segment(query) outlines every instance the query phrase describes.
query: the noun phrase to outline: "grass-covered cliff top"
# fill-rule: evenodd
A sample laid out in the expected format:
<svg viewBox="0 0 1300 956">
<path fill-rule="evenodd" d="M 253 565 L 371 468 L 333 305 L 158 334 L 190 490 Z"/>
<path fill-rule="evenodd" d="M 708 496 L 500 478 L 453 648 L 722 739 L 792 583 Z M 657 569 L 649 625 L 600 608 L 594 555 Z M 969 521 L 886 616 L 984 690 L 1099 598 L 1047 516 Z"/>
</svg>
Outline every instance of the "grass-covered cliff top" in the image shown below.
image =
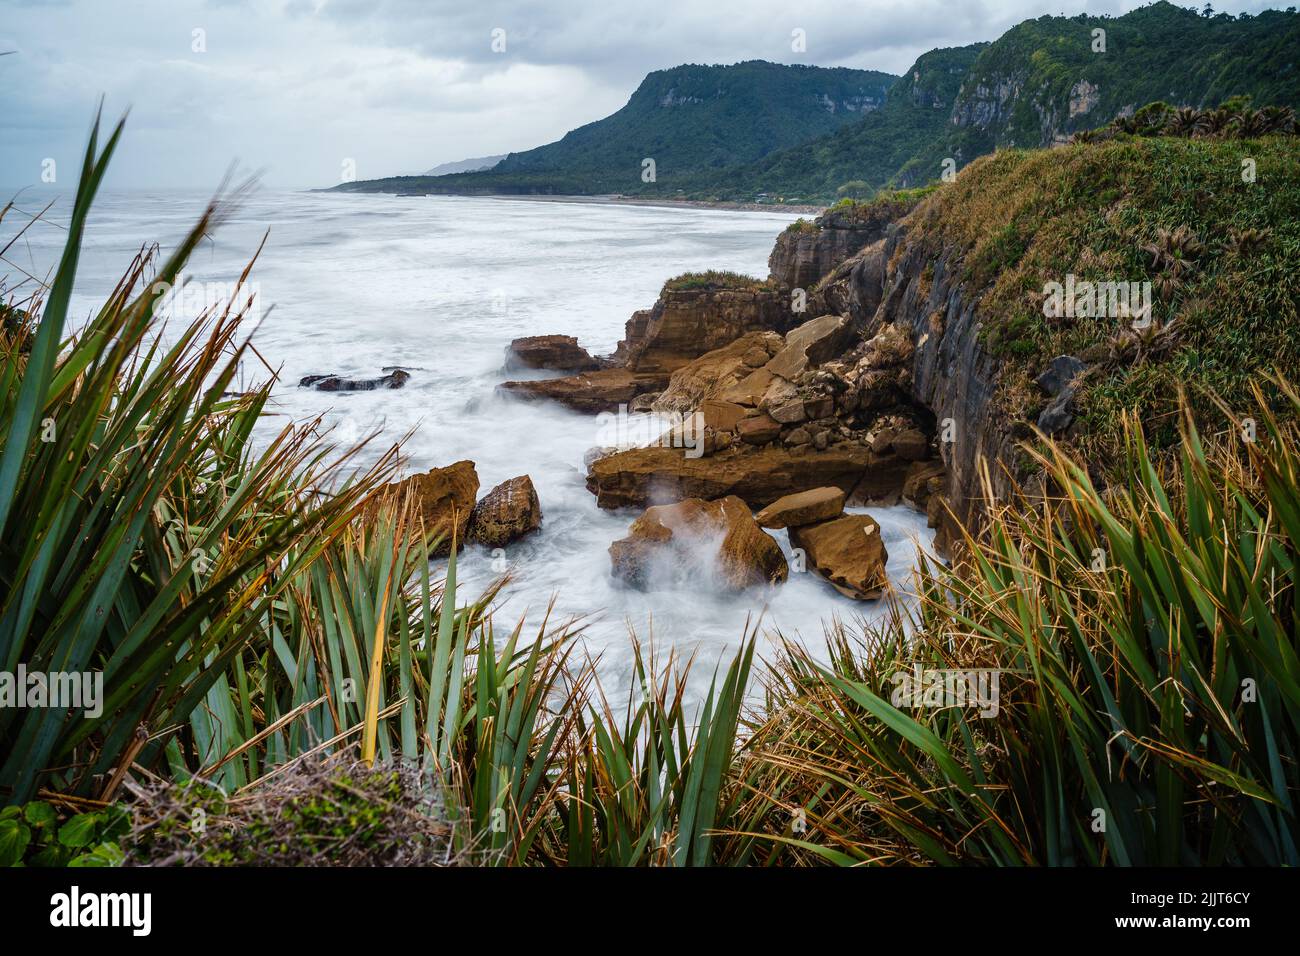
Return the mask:
<svg viewBox="0 0 1300 956">
<path fill-rule="evenodd" d="M 959 251 L 966 290 L 980 294 L 984 346 L 1006 360 L 1002 385 L 1013 412 L 1042 401 L 1032 380 L 1051 358 L 1065 352 L 1089 361 L 1093 370 L 1077 402 L 1085 433 L 1116 439 L 1121 410 L 1139 408 L 1150 423 L 1173 411 L 1179 386 L 1206 386 L 1239 404 L 1267 371 L 1300 369 L 1300 139 L 1290 135 L 1238 140 L 1121 137 L 1109 142 L 1035 151 L 1006 150 L 978 160 L 919 207 L 911 219 L 914 236 Z M 1143 335 L 1133 334 L 1130 319 L 1099 317 L 1048 318 L 1042 309 L 1046 283 L 1064 282 L 1071 273 L 1077 281 L 1152 282 L 1152 325 Z M 1176 422 L 1171 413 L 1164 424 L 1171 440 Z M 1248 162 L 1254 163 L 1254 182 L 1247 182 Z"/>
<path fill-rule="evenodd" d="M 732 271 L 720 270 L 707 270 L 709 271 L 683 273 L 666 281 L 661 292 L 686 291 L 752 290 L 768 287 L 768 281 Z"/>
</svg>

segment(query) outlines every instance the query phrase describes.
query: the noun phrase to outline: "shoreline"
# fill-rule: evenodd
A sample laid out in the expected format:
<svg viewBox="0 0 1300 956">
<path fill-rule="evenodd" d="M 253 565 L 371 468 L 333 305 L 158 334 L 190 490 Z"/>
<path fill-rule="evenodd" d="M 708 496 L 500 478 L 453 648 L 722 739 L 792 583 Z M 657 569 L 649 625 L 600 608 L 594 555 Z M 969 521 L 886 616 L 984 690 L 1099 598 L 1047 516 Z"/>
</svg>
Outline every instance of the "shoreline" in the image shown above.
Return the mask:
<svg viewBox="0 0 1300 956">
<path fill-rule="evenodd" d="M 744 212 L 767 212 L 821 215 L 830 205 L 808 204 L 764 203 L 658 198 L 640 198 L 613 194 L 605 195 L 480 194 L 431 193 L 346 190 L 341 192 L 351 195 L 382 195 L 408 198 L 433 196 L 438 197 L 564 203 L 627 205 L 667 208 L 698 209 Z M 307 189 L 311 193 L 336 192 L 334 187 Z"/>
</svg>

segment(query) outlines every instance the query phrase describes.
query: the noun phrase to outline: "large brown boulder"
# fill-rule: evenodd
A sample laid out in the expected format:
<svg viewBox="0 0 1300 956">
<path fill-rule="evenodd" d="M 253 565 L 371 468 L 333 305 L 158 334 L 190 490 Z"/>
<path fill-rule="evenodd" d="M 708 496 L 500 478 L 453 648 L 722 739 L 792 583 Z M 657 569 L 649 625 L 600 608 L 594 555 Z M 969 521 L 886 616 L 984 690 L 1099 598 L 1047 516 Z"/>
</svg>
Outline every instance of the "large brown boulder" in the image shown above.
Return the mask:
<svg viewBox="0 0 1300 956">
<path fill-rule="evenodd" d="M 864 445 L 847 441 L 829 445 L 824 451 L 794 450 L 775 443 L 756 448 L 742 442 L 714 455 L 689 458 L 679 448 L 636 448 L 605 456 L 591 463 L 586 483 L 601 508 L 643 506 L 652 500 L 671 501 L 694 497 L 712 499 L 734 494 L 751 506 L 761 508 L 794 491 L 833 486 L 852 494 L 870 476 L 871 491 L 890 484 L 898 494 L 908 465 L 892 456 L 876 456 Z"/>
<path fill-rule="evenodd" d="M 538 496 L 529 476 L 525 475 L 510 479 L 496 486 L 474 506 L 467 531 L 468 539 L 492 548 L 501 547 L 540 527 L 542 515 Z"/>
<path fill-rule="evenodd" d="M 639 394 L 661 389 L 667 380 L 667 375 L 642 375 L 623 368 L 607 368 L 592 372 L 551 379 L 503 382 L 500 387 L 508 393 L 524 398 L 552 400 L 578 411 L 593 413 L 617 410 L 620 405 L 627 405 Z"/>
<path fill-rule="evenodd" d="M 730 343 L 694 359 L 673 372 L 667 388 L 655 401 L 655 410 L 662 412 L 689 412 L 694 410 L 705 400 L 713 397 L 741 381 L 767 362 L 783 345 L 783 339 L 776 332 L 753 332 L 741 336 Z"/>
<path fill-rule="evenodd" d="M 761 527 L 777 529 L 813 524 L 832 519 L 842 514 L 846 495 L 843 489 L 836 487 L 822 487 L 781 497 L 757 513 L 754 518 Z"/>
<path fill-rule="evenodd" d="M 848 317 L 843 316 L 825 315 L 809 321 L 792 330 L 786 337 L 784 348 L 765 366 L 768 371 L 789 381 L 796 379 L 804 372 L 815 367 L 841 353 L 853 339 L 854 333 Z"/>
<path fill-rule="evenodd" d="M 820 573 L 839 591 L 849 597 L 860 600 L 879 598 L 887 584 L 886 566 L 887 554 L 877 523 L 869 515 L 851 514 L 817 524 L 790 529 L 791 546 L 803 550 L 810 565 Z"/>
<path fill-rule="evenodd" d="M 552 334 L 517 338 L 512 341 L 508 349 L 506 368 L 544 369 L 573 372 L 594 370 L 600 367 L 601 363 L 578 345 L 575 336 Z"/>
<path fill-rule="evenodd" d="M 633 522 L 626 537 L 613 543 L 609 548 L 613 575 L 636 587 L 644 588 L 653 584 L 656 566 L 670 575 L 693 572 L 702 556 L 715 561 L 720 583 L 731 589 L 784 582 L 788 575 L 788 566 L 777 542 L 757 525 L 744 502 L 733 495 L 714 501 L 693 498 L 667 505 L 652 506 Z M 717 551 L 711 554 L 700 552 L 716 545 Z"/>
<path fill-rule="evenodd" d="M 390 492 L 400 498 L 409 492 L 414 496 L 426 533 L 442 538 L 433 553 L 438 556 L 449 554 L 453 532 L 458 545 L 463 545 L 476 498 L 479 485 L 474 463 L 467 459 L 442 468 L 434 468 L 423 474 L 417 474 L 389 486 Z"/>
</svg>

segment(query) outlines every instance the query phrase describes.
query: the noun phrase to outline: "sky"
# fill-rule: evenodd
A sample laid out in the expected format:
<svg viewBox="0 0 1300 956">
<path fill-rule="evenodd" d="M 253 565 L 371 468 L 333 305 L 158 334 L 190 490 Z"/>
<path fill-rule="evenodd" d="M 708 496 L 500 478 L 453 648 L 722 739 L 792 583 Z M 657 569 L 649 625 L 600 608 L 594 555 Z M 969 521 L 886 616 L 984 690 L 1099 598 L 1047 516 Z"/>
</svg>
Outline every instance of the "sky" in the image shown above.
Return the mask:
<svg viewBox="0 0 1300 956">
<path fill-rule="evenodd" d="M 1119 0 L 588 0 L 0 0 L 0 54 L 0 98 L 0 185 L 10 188 L 42 183 L 42 175 L 75 176 L 91 120 L 101 96 L 108 118 L 131 112 L 107 185 L 121 188 L 213 188 L 231 168 L 258 173 L 266 186 L 293 189 L 333 185 L 350 173 L 361 179 L 420 172 L 438 163 L 535 147 L 620 109 L 647 72 L 686 63 L 733 63 L 748 59 L 876 69 L 901 75 L 923 51 L 995 38 L 1020 20 L 1043 15 L 1118 14 L 1144 4 Z M 1287 3 L 1218 0 L 1216 12 L 1253 12 Z M 805 32 L 806 51 L 792 50 L 794 30 Z"/>
</svg>

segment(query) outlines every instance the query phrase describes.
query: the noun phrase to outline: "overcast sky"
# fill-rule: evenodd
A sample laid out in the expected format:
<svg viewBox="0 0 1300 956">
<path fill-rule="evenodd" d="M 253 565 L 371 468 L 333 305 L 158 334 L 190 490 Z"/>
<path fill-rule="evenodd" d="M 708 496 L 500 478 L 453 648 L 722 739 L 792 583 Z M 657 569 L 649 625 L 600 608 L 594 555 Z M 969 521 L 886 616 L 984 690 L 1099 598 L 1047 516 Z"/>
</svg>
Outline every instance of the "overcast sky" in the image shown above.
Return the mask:
<svg viewBox="0 0 1300 956">
<path fill-rule="evenodd" d="M 530 148 L 621 108 L 646 72 L 685 63 L 731 63 L 748 59 L 872 68 L 900 74 L 925 50 L 994 39 L 1017 21 L 1046 14 L 1119 13 L 1143 4 L 1116 0 L 583 0 L 0 0 L 0 51 L 16 51 L 0 58 L 0 186 L 39 184 L 45 159 L 74 175 L 93 108 L 101 94 L 112 118 L 130 107 L 130 121 L 109 182 L 117 186 L 213 187 L 234 160 L 247 170 L 261 170 L 266 185 L 295 188 L 338 182 L 346 159 L 354 161 L 358 179 L 417 172 L 441 162 Z M 1281 3 L 1218 1 L 1215 10 L 1252 12 Z M 791 31 L 806 31 L 807 52 L 791 52 Z M 504 51 L 493 51 L 493 31 L 504 31 Z"/>
</svg>

